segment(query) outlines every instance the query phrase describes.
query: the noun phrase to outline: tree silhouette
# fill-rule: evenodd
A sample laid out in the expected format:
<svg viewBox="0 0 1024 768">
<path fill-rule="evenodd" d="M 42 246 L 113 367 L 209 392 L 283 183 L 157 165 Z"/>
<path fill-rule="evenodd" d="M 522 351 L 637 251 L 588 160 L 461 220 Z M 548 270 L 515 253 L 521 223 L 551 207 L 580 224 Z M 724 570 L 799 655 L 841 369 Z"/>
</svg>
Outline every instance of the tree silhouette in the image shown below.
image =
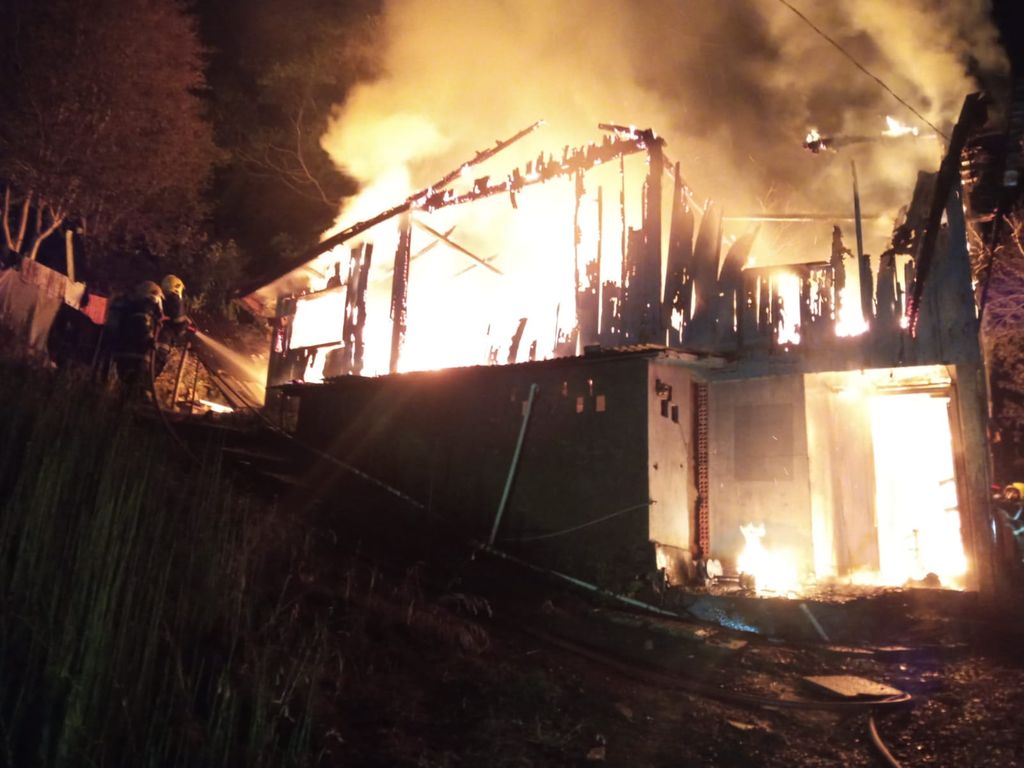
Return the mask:
<svg viewBox="0 0 1024 768">
<path fill-rule="evenodd" d="M 380 32 L 377 26 L 378 0 L 300 0 L 265 0 L 257 4 L 246 0 L 221 0 L 199 6 L 204 41 L 212 52 L 210 69 L 211 107 L 218 142 L 229 158 L 217 171 L 215 221 L 219 238 L 234 240 L 256 266 L 313 246 L 337 215 L 343 198 L 356 192 L 356 184 L 337 169 L 320 145 L 333 106 L 344 101 L 352 85 L 375 76 Z"/>
<path fill-rule="evenodd" d="M 203 61 L 194 23 L 178 0 L 0 0 L 0 182 L 3 186 L 3 241 L 9 250 L 34 259 L 43 240 L 63 225 L 73 224 L 90 250 L 101 256 L 131 247 L 159 255 L 189 240 L 196 232 L 203 212 L 202 193 L 215 153 L 210 126 L 203 116 L 199 92 L 204 88 Z"/>
</svg>

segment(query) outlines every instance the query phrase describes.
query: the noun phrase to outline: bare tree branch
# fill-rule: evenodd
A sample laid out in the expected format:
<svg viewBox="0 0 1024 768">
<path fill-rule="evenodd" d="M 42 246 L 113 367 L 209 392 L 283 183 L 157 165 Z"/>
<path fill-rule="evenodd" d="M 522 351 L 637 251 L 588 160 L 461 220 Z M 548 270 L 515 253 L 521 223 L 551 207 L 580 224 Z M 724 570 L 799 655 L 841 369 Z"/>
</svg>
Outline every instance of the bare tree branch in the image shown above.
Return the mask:
<svg viewBox="0 0 1024 768">
<path fill-rule="evenodd" d="M 57 211 L 51 206 L 40 202 L 37 207 L 39 225 L 28 257 L 31 261 L 35 261 L 38 255 L 39 249 L 44 240 L 59 228 L 65 219 L 65 214 Z M 44 208 L 50 217 L 50 223 L 44 230 L 42 226 L 43 214 Z"/>
<path fill-rule="evenodd" d="M 1018 209 L 1004 217 L 1007 235 L 994 247 L 989 269 L 991 285 L 985 310 L 984 329 L 986 336 L 990 339 L 1009 334 L 1020 334 L 1024 327 L 1024 209 Z"/>
</svg>

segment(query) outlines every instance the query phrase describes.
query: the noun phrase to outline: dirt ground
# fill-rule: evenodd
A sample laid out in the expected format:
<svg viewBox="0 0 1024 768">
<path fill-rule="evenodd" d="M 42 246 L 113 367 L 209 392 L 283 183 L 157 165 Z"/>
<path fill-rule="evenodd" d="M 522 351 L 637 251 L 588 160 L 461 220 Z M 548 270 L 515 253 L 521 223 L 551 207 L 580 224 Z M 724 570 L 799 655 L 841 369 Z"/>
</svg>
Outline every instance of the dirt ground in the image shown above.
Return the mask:
<svg viewBox="0 0 1024 768">
<path fill-rule="evenodd" d="M 870 738 L 867 707 L 849 713 L 770 707 L 771 700 L 828 699 L 801 680 L 806 675 L 856 675 L 912 695 L 910 702 L 875 711 L 878 734 L 902 766 L 1024 766 L 1024 671 L 1017 638 L 1006 626 L 938 620 L 933 598 L 917 622 L 893 615 L 893 625 L 902 627 L 883 643 L 875 635 L 844 645 L 787 641 L 704 623 L 649 618 L 593 599 L 509 564 L 478 556 L 467 565 L 443 568 L 444 586 L 429 588 L 430 568 L 423 568 L 418 600 L 439 607 L 434 627 L 375 611 L 360 630 L 367 639 L 333 706 L 317 715 L 320 724 L 333 723 L 323 754 L 323 765 L 415 766 L 884 766 Z M 906 610 L 895 592 L 874 609 L 880 613 Z M 765 707 L 729 701 L 733 694 L 762 699 Z M 402 589 L 392 587 L 387 599 L 392 606 L 403 604 Z M 323 572 L 324 585 L 341 577 Z"/>
</svg>

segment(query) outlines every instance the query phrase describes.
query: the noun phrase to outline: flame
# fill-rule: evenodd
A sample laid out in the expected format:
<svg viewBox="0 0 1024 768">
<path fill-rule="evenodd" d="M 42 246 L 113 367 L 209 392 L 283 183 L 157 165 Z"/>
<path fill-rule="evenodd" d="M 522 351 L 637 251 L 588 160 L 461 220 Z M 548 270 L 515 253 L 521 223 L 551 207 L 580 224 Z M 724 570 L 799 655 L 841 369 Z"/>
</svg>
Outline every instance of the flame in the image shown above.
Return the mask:
<svg viewBox="0 0 1024 768">
<path fill-rule="evenodd" d="M 962 540 L 949 409 L 950 374 L 942 365 L 808 375 L 809 392 L 824 383 L 834 403 L 824 410 L 822 400 L 808 416 L 808 438 L 811 463 L 822 462 L 812 473 L 811 493 L 819 499 L 812 521 L 815 570 L 819 579 L 836 577 L 837 558 L 846 562 L 838 580 L 857 585 L 898 586 L 921 584 L 963 589 L 969 568 Z M 834 537 L 836 530 L 854 531 L 840 552 Z M 842 433 L 836 433 L 836 423 L 844 424 Z"/>
<path fill-rule="evenodd" d="M 835 325 L 835 332 L 837 337 L 852 337 L 861 335 L 869 329 L 869 325 L 864 317 L 861 306 L 859 285 L 847 282 L 841 293 L 841 303 Z"/>
<path fill-rule="evenodd" d="M 799 344 L 801 339 L 800 330 L 800 279 L 796 274 L 784 272 L 774 276 L 778 289 L 780 316 L 777 320 L 778 324 L 777 340 L 778 344 Z"/>
<path fill-rule="evenodd" d="M 802 586 L 795 561 L 791 553 L 780 550 L 767 550 L 762 541 L 766 534 L 766 528 L 764 523 L 755 524 L 751 523 L 739 527 L 746 543 L 737 561 L 737 568 L 740 573 L 754 576 L 757 592 L 785 595 L 800 591 Z"/>
<path fill-rule="evenodd" d="M 292 326 L 290 347 L 294 348 L 308 347 L 340 342 L 343 333 L 346 293 L 345 289 L 333 289 L 298 298 L 296 308 Z"/>
<path fill-rule="evenodd" d="M 553 356 L 557 339 L 569 337 L 575 323 L 575 278 L 573 227 L 575 199 L 573 178 L 567 176 L 522 191 L 515 196 L 501 195 L 431 211 L 413 209 L 410 215 L 437 231 L 450 232 L 448 239 L 498 270 L 492 270 L 420 228 L 413 226 L 407 306 L 407 330 L 398 365 L 399 372 L 483 364 L 494 354 L 503 364 L 520 318 L 528 318 L 517 361 L 526 361 L 534 344 L 537 360 Z M 389 371 L 392 328 L 390 312 L 394 254 L 399 240 L 397 218 L 370 229 L 359 242 L 351 241 L 316 259 L 310 288 L 321 292 L 337 263 L 346 275 L 350 248 L 369 241 L 374 247 L 366 297 L 364 376 L 384 374 Z M 585 190 L 578 207 L 580 287 L 587 286 L 587 265 L 598 253 L 598 231 L 603 232 L 600 281 L 617 280 L 620 274 L 622 221 L 617 198 L 622 181 L 618 162 L 593 167 L 584 177 Z M 561 162 L 546 153 L 554 143 L 549 136 L 527 137 L 499 155 L 473 168 L 464 167 L 448 189 L 461 195 L 487 176 L 496 184 L 517 167 L 526 179 L 540 152 L 548 164 Z M 325 237 L 395 205 L 413 192 L 408 168 L 393 168 L 360 191 Z M 342 308 L 331 306 L 330 299 L 299 300 L 290 348 L 322 344 L 339 339 L 344 298 L 342 291 L 336 300 Z M 626 157 L 626 227 L 639 227 L 646 157 Z M 319 354 L 305 374 L 305 381 L 318 381 L 324 355 Z M 603 220 L 598 223 L 598 188 L 603 190 Z M 666 222 L 670 195 L 665 195 Z M 331 331 L 315 328 L 325 322 Z"/>
<path fill-rule="evenodd" d="M 907 135 L 918 136 L 920 132 L 918 128 L 903 124 L 891 116 L 886 116 L 887 129 L 882 132 L 882 135 L 892 137 L 898 137 Z"/>
<path fill-rule="evenodd" d="M 210 411 L 214 413 L 225 414 L 235 412 L 232 407 L 212 401 L 203 399 L 199 399 L 198 402 L 206 407 Z"/>
<path fill-rule="evenodd" d="M 458 183 L 465 185 L 489 172 L 496 180 L 517 167 L 529 178 L 524 162 L 556 148 L 575 145 L 601 120 L 664 130 L 671 157 L 680 160 L 689 186 L 731 210 L 746 210 L 779 188 L 795 190 L 788 205 L 798 210 L 809 204 L 829 211 L 849 202 L 843 165 L 794 162 L 790 140 L 765 131 L 760 103 L 786 103 L 789 116 L 828 110 L 831 128 L 851 124 L 867 111 L 885 110 L 889 96 L 869 90 L 847 98 L 857 74 L 812 43 L 805 27 L 788 9 L 765 4 L 744 9 L 751 17 L 743 27 L 753 52 L 783 51 L 758 62 L 766 76 L 750 79 L 748 60 L 723 60 L 712 88 L 706 84 L 707 50 L 699 45 L 678 45 L 678 30 L 685 21 L 695 40 L 724 40 L 736 30 L 729 4 L 700 4 L 699 13 L 686 4 L 558 4 L 530 0 L 514 3 L 484 2 L 465 7 L 422 0 L 392 0 L 379 16 L 378 77 L 356 85 L 334 109 L 321 145 L 335 163 L 364 186 L 358 199 L 348 204 L 337 226 L 369 217 L 404 200 L 411 191 L 451 170 L 492 137 L 506 136 L 525 119 L 544 114 L 550 124 L 487 165 L 467 167 Z M 457 224 L 453 239 L 504 269 L 504 279 L 471 264 L 442 245 L 413 262 L 409 287 L 408 330 L 399 370 L 481 363 L 492 346 L 505 350 L 519 317 L 530 317 L 521 350 L 536 340 L 539 357 L 550 356 L 557 335 L 572 329 L 572 183 L 557 182 L 517 196 L 519 207 L 543 208 L 541 220 L 522 212 L 510 214 L 508 197 L 496 202 L 509 216 L 497 216 L 490 203 L 472 205 L 463 217 L 441 211 L 429 214 L 431 227 L 444 231 Z M 847 34 L 866 34 L 880 59 L 900 57 L 909 89 L 930 105 L 928 120 L 954 114 L 968 86 L 961 63 L 969 49 L 992 68 L 999 46 L 968 45 L 968 36 L 984 40 L 991 21 L 975 8 L 936 13 L 925 0 L 887 5 L 884 14 L 872 5 L 845 0 L 829 11 Z M 932 148 L 881 141 L 862 148 L 861 169 L 885 194 L 871 204 L 892 209 L 906 201 L 918 170 L 935 164 Z M 366 332 L 366 373 L 386 372 L 390 353 L 389 268 L 395 245 L 393 226 L 369 233 L 375 247 Z M 618 271 L 617 163 L 606 163 L 613 177 L 601 183 L 587 177 L 587 193 L 603 183 L 605 219 L 602 281 Z M 643 170 L 628 168 L 628 226 L 636 227 Z M 580 29 L 587 29 L 586 44 L 566 46 L 563 41 Z M 322 260 L 320 274 L 329 274 L 332 261 L 346 258 L 344 251 Z M 868 233 L 867 250 L 878 253 L 879 233 Z M 414 234 L 413 253 L 430 243 L 422 233 Z M 814 256 L 810 245 L 789 262 Z M 701 114 L 701 130 L 685 130 Z M 815 127 L 807 140 L 823 140 Z M 517 235 L 506 225 L 518 220 Z"/>
<path fill-rule="evenodd" d="M 948 397 L 938 397 L 927 394 L 874 395 L 870 400 L 872 430 L 875 452 L 880 570 L 885 583 L 899 585 L 911 580 L 922 580 L 930 573 L 937 575 L 943 586 L 961 586 L 968 569 L 961 532 L 948 413 Z M 907 451 L 908 436 L 913 436 L 912 449 Z"/>
</svg>

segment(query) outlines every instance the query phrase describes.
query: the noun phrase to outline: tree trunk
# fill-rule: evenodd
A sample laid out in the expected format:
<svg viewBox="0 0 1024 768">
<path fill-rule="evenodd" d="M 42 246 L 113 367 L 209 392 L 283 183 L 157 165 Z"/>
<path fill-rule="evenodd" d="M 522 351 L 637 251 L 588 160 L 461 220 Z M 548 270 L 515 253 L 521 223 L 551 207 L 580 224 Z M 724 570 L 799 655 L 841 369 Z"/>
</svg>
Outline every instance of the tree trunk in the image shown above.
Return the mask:
<svg viewBox="0 0 1024 768">
<path fill-rule="evenodd" d="M 59 228 L 63 222 L 65 217 L 63 213 L 57 213 L 48 205 L 44 206 L 49 214 L 51 221 L 50 225 L 44 229 L 42 228 L 43 216 L 43 207 L 40 200 L 37 204 L 37 231 L 29 255 L 29 259 L 33 261 L 37 259 L 39 249 L 43 241 Z"/>
<path fill-rule="evenodd" d="M 9 183 L 5 186 L 3 220 L 3 229 L 6 245 L 9 250 L 20 254 L 24 241 L 27 228 L 32 199 L 34 195 L 31 189 L 26 195 L 21 204 L 22 206 L 17 236 L 13 238 L 10 226 L 11 188 Z"/>
</svg>

